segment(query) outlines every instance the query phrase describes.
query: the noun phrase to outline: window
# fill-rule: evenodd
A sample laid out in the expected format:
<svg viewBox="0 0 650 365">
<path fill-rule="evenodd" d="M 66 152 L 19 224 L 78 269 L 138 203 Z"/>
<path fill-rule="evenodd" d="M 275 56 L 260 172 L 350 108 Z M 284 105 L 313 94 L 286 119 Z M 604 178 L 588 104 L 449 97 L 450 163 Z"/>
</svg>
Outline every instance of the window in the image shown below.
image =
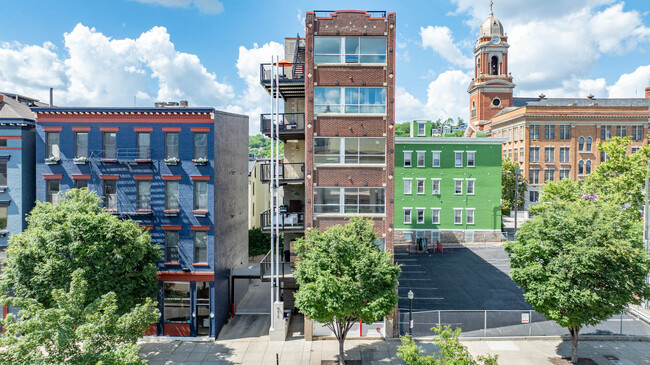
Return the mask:
<svg viewBox="0 0 650 365">
<path fill-rule="evenodd" d="M 518 148 L 514 148 L 513 156 L 513 160 L 514 162 L 518 162 L 518 156 L 519 156 L 518 152 Z"/>
<path fill-rule="evenodd" d="M 0 187 L 4 187 L 8 186 L 8 176 L 7 165 L 7 161 L 0 161 Z"/>
<path fill-rule="evenodd" d="M 561 168 L 559 171 L 559 177 L 560 179 L 569 178 L 570 170 L 569 168 Z"/>
<path fill-rule="evenodd" d="M 585 172 L 587 175 L 591 173 L 592 162 L 589 160 L 587 160 L 585 164 Z"/>
<path fill-rule="evenodd" d="M 539 192 L 537 191 L 530 191 L 529 194 L 529 200 L 531 203 L 535 203 L 538 202 L 539 198 Z"/>
<path fill-rule="evenodd" d="M 0 206 L 0 231 L 7 231 L 8 227 L 8 207 L 6 206 Z"/>
<path fill-rule="evenodd" d="M 167 230 L 165 233 L 165 261 L 169 263 L 179 263 L 179 231 L 175 231 Z"/>
<path fill-rule="evenodd" d="M 462 209 L 454 208 L 454 224 L 458 225 L 462 224 Z"/>
<path fill-rule="evenodd" d="M 569 151 L 570 151 L 569 147 L 560 147 L 560 162 L 563 163 L 568 163 L 569 161 Z"/>
<path fill-rule="evenodd" d="M 136 159 L 151 159 L 151 155 L 150 153 L 151 149 L 150 140 L 150 132 L 137 132 L 137 150 Z"/>
<path fill-rule="evenodd" d="M 417 157 L 417 167 L 425 167 L 425 151 L 416 151 Z"/>
<path fill-rule="evenodd" d="M 468 151 L 467 154 L 467 167 L 474 167 L 475 165 L 475 151 Z"/>
<path fill-rule="evenodd" d="M 570 125 L 561 125 L 560 128 L 560 140 L 570 140 Z"/>
<path fill-rule="evenodd" d="M 432 166 L 435 167 L 440 167 L 440 161 L 441 151 L 432 151 Z"/>
<path fill-rule="evenodd" d="M 512 160 L 512 149 L 508 149 L 508 159 Z"/>
<path fill-rule="evenodd" d="M 89 158 L 88 141 L 88 132 L 75 132 L 75 153 L 74 157 L 77 158 L 84 157 Z"/>
<path fill-rule="evenodd" d="M 208 232 L 204 231 L 194 231 L 194 263 L 203 263 L 208 261 L 207 252 Z"/>
<path fill-rule="evenodd" d="M 117 180 L 103 180 L 104 188 L 104 208 L 108 210 L 117 210 Z"/>
<path fill-rule="evenodd" d="M 314 163 L 319 164 L 324 163 L 347 164 L 385 164 L 385 138 L 355 138 L 351 137 L 343 138 L 334 138 L 318 137 L 314 139 Z"/>
<path fill-rule="evenodd" d="M 626 137 L 626 126 L 616 126 L 616 136 L 619 137 Z"/>
<path fill-rule="evenodd" d="M 545 169 L 544 172 L 544 176 L 545 182 L 552 181 L 554 181 L 554 169 Z"/>
<path fill-rule="evenodd" d="M 530 147 L 529 151 L 530 161 L 531 162 L 539 162 L 539 151 L 540 147 L 536 146 L 534 147 Z"/>
<path fill-rule="evenodd" d="M 431 208 L 432 214 L 432 224 L 440 224 L 440 208 Z"/>
<path fill-rule="evenodd" d="M 524 140 L 525 136 L 525 127 L 523 126 L 521 126 L 519 133 L 520 133 L 519 138 L 520 140 Z"/>
<path fill-rule="evenodd" d="M 408 178 L 410 179 L 403 179 L 404 183 L 404 194 L 412 194 L 412 179 Z"/>
<path fill-rule="evenodd" d="M 643 126 L 639 125 L 640 126 L 632 126 L 632 140 L 637 141 L 639 141 L 643 139 Z"/>
<path fill-rule="evenodd" d="M 592 142 L 592 138 L 591 137 L 587 137 L 585 141 L 586 145 L 585 146 L 585 151 L 591 151 Z"/>
<path fill-rule="evenodd" d="M 462 193 L 462 189 L 463 181 L 460 179 L 454 179 L 455 187 L 455 195 L 461 195 Z"/>
<path fill-rule="evenodd" d="M 611 133 L 611 126 L 601 126 L 601 138 L 603 141 L 608 139 L 611 138 L 612 134 Z"/>
<path fill-rule="evenodd" d="M 455 167 L 462 167 L 463 165 L 463 152 L 455 152 Z"/>
<path fill-rule="evenodd" d="M 46 201 L 50 203 L 57 204 L 60 202 L 60 197 L 59 193 L 60 189 L 60 184 L 59 180 L 46 180 Z"/>
<path fill-rule="evenodd" d="M 524 161 L 524 147 L 521 147 L 519 151 L 519 161 L 523 163 Z"/>
<path fill-rule="evenodd" d="M 585 139 L 584 137 L 579 137 L 578 142 L 578 147 L 579 151 L 584 151 L 584 147 Z"/>
<path fill-rule="evenodd" d="M 425 194 L 425 179 L 417 179 L 417 194 Z"/>
<path fill-rule="evenodd" d="M 386 63 L 386 37 L 369 37 L 314 37 L 314 61 L 316 64 L 323 63 Z"/>
<path fill-rule="evenodd" d="M 474 209 L 472 208 L 466 208 L 466 224 L 469 224 L 473 225 L 474 223 Z"/>
<path fill-rule="evenodd" d="M 60 157 L 60 132 L 46 132 L 46 158 L 53 157 L 59 159 Z"/>
<path fill-rule="evenodd" d="M 467 179 L 467 195 L 474 195 L 475 193 L 475 179 Z"/>
<path fill-rule="evenodd" d="M 190 300 L 190 282 L 175 282 L 165 281 L 163 285 L 164 293 L 164 318 L 166 323 L 189 323 L 191 319 Z"/>
<path fill-rule="evenodd" d="M 641 148 L 640 146 L 632 146 L 631 149 L 631 153 L 634 154 L 638 152 Z"/>
<path fill-rule="evenodd" d="M 201 210 L 205 211 L 208 210 L 208 181 L 194 181 L 194 206 L 193 210 Z"/>
<path fill-rule="evenodd" d="M 610 157 L 608 157 L 606 152 L 605 151 L 601 151 L 600 154 L 600 162 L 603 163 L 601 162 L 605 162 L 610 159 L 608 158 Z"/>
<path fill-rule="evenodd" d="M 507 150 L 504 149 L 502 152 L 502 157 L 504 160 L 507 156 Z"/>
<path fill-rule="evenodd" d="M 530 126 L 530 140 L 539 140 L 539 125 L 532 125 L 534 126 Z"/>
<path fill-rule="evenodd" d="M 165 159 L 175 158 L 179 159 L 179 134 L 176 132 L 167 132 L 165 135 Z"/>
<path fill-rule="evenodd" d="M 417 222 L 417 224 L 424 224 L 424 208 L 416 208 Z"/>
<path fill-rule="evenodd" d="M 194 153 L 193 155 L 195 160 L 198 159 L 207 159 L 208 155 L 208 137 L 207 133 L 200 132 L 196 132 L 194 135 Z"/>
<path fill-rule="evenodd" d="M 103 132 L 103 159 L 117 159 L 116 136 L 116 132 Z"/>
<path fill-rule="evenodd" d="M 141 180 L 137 182 L 137 195 L 136 210 L 151 210 L 150 201 L 150 181 Z"/>
<path fill-rule="evenodd" d="M 76 179 L 74 183 L 76 185 L 74 185 L 76 189 L 87 188 L 88 188 L 88 180 L 84 179 Z"/>
<path fill-rule="evenodd" d="M 351 87 L 342 88 L 334 87 L 316 87 L 314 90 L 314 114 L 335 113 L 358 114 L 386 114 L 386 88 L 382 87 L 377 88 L 367 87 L 359 87 L 361 88 Z"/>
<path fill-rule="evenodd" d="M 418 136 L 425 136 L 426 134 L 426 130 L 425 132 L 426 126 L 426 124 L 424 123 L 417 123 L 418 125 Z"/>
<path fill-rule="evenodd" d="M 404 208 L 404 224 L 411 224 L 411 208 Z"/>
<path fill-rule="evenodd" d="M 0 138 L 0 147 L 7 147 L 8 145 L 8 140 L 5 138 Z M 1 250 L 0 252 L 2 252 Z"/>
<path fill-rule="evenodd" d="M 332 213 L 343 214 L 385 214 L 385 188 L 354 188 L 350 187 L 346 188 L 332 187 L 318 187 L 314 189 L 314 214 Z"/>
<path fill-rule="evenodd" d="M 554 147 L 545 147 L 545 162 L 554 162 Z"/>
<path fill-rule="evenodd" d="M 555 138 L 555 130 L 554 125 L 545 125 L 545 139 L 548 140 L 554 140 Z"/>
<path fill-rule="evenodd" d="M 404 151 L 404 167 L 411 167 L 412 165 L 411 161 L 411 157 L 412 151 Z"/>
<path fill-rule="evenodd" d="M 579 161 L 578 166 L 578 175 L 583 175 L 584 173 L 584 161 L 580 160 L 582 161 Z"/>
<path fill-rule="evenodd" d="M 530 184 L 539 184 L 539 169 L 530 169 L 529 172 L 529 178 Z"/>
<path fill-rule="evenodd" d="M 179 210 L 179 185 L 178 181 L 165 181 L 165 210 Z"/>
<path fill-rule="evenodd" d="M 441 194 L 440 193 L 440 180 L 439 178 L 430 179 L 432 180 L 432 194 L 437 195 Z"/>
</svg>

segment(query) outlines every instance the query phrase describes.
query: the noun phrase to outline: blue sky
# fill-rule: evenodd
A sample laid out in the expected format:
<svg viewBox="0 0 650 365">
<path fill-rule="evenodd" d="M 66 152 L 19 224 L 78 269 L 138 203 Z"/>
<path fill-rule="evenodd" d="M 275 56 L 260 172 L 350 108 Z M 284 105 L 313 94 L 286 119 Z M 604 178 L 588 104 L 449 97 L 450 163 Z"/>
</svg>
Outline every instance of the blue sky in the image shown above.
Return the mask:
<svg viewBox="0 0 650 365">
<path fill-rule="evenodd" d="M 150 106 L 155 101 L 188 99 L 192 105 L 207 105 L 251 115 L 251 134 L 257 131 L 260 112 L 266 112 L 268 99 L 258 83 L 258 64 L 281 52 L 284 37 L 304 34 L 304 12 L 314 10 L 347 9 L 385 10 L 397 13 L 397 119 L 461 117 L 467 119 L 468 97 L 466 91 L 472 72 L 471 59 L 478 26 L 488 15 L 489 1 L 465 0 L 433 1 L 269 1 L 205 0 L 16 1 L 0 0 L 4 14 L 0 29 L 0 91 L 17 92 L 46 100 L 49 87 L 55 87 L 55 103 L 61 105 L 133 105 L 134 95 L 138 106 Z M 550 97 L 587 96 L 590 92 L 598 97 L 643 97 L 644 88 L 650 86 L 650 2 L 646 0 L 627 1 L 597 0 L 495 0 L 494 13 L 502 22 L 510 42 L 510 68 L 516 84 L 515 95 L 534 96 L 542 92 Z"/>
</svg>

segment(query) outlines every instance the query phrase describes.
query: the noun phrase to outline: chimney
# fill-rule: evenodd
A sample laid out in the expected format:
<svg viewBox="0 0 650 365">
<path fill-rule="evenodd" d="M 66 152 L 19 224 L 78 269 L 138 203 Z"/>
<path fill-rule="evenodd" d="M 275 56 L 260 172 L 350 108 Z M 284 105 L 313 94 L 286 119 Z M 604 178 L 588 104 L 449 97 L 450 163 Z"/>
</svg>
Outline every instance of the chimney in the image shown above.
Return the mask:
<svg viewBox="0 0 650 365">
<path fill-rule="evenodd" d="M 49 91 L 50 92 L 49 105 L 51 107 L 53 107 L 53 88 L 50 88 Z"/>
<path fill-rule="evenodd" d="M 3 99 L 4 95 L 2 94 L 0 94 L 0 103 L 4 102 L 3 101 Z"/>
<path fill-rule="evenodd" d="M 594 97 L 595 96 L 590 93 L 587 97 L 588 99 L 592 100 Z"/>
<path fill-rule="evenodd" d="M 648 88 L 645 88 L 645 97 L 646 99 L 650 99 L 650 87 L 646 87 Z"/>
<path fill-rule="evenodd" d="M 188 101 L 186 100 L 181 100 L 180 102 L 180 106 L 183 107 L 188 107 Z"/>
</svg>

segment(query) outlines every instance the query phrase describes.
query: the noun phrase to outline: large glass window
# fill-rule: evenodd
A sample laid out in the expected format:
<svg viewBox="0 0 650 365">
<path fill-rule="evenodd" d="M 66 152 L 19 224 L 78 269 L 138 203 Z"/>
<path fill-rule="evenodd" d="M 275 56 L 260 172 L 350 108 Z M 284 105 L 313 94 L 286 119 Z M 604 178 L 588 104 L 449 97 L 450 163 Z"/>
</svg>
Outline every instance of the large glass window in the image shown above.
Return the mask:
<svg viewBox="0 0 650 365">
<path fill-rule="evenodd" d="M 530 184 L 539 184 L 539 169 L 530 169 L 529 172 L 529 180 Z"/>
<path fill-rule="evenodd" d="M 60 158 L 60 132 L 46 132 L 46 158 L 54 157 L 55 158 Z"/>
<path fill-rule="evenodd" d="M 350 87 L 345 88 L 329 87 L 316 87 L 314 90 L 314 114 L 333 113 L 364 114 L 384 114 L 386 111 L 386 88 L 360 87 L 362 88 Z"/>
<path fill-rule="evenodd" d="M 166 323 L 181 323 L 186 324 L 190 323 L 191 316 L 190 299 L 190 282 L 171 282 L 167 281 L 163 283 L 164 291 L 164 318 Z"/>
<path fill-rule="evenodd" d="M 314 139 L 314 162 L 317 164 L 326 163 L 349 164 L 381 164 L 385 163 L 385 138 L 355 138 L 351 137 L 343 138 L 335 138 L 319 137 Z"/>
<path fill-rule="evenodd" d="M 144 180 L 140 180 L 142 181 L 137 181 L 137 201 L 136 205 L 138 210 L 151 210 L 150 201 L 150 181 Z"/>
<path fill-rule="evenodd" d="M 405 195 L 412 194 L 412 179 L 403 179 L 404 184 L 404 188 L 403 190 Z"/>
<path fill-rule="evenodd" d="M 208 181 L 195 181 L 194 186 L 194 210 L 208 210 Z"/>
<path fill-rule="evenodd" d="M 137 132 L 137 150 L 136 159 L 150 159 L 151 157 L 150 132 Z"/>
<path fill-rule="evenodd" d="M 539 162 L 539 147 L 530 147 L 529 152 L 529 156 L 530 162 Z"/>
<path fill-rule="evenodd" d="M 603 141 L 608 139 L 611 138 L 612 134 L 611 133 L 611 126 L 601 126 L 601 140 L 603 140 Z"/>
<path fill-rule="evenodd" d="M 616 136 L 619 137 L 626 137 L 627 126 L 616 126 Z"/>
<path fill-rule="evenodd" d="M 551 140 L 555 139 L 555 126 L 553 125 L 545 125 L 545 139 L 547 140 Z"/>
<path fill-rule="evenodd" d="M 60 184 L 59 180 L 46 180 L 46 201 L 50 203 L 57 204 L 60 202 L 60 194 L 59 196 L 60 188 Z"/>
<path fill-rule="evenodd" d="M 570 125 L 561 125 L 560 128 L 560 140 L 569 140 L 570 138 Z"/>
<path fill-rule="evenodd" d="M 316 64 L 323 63 L 386 63 L 386 37 L 314 37 L 314 60 Z"/>
<path fill-rule="evenodd" d="M 6 231 L 8 228 L 8 207 L 6 206 L 0 206 L 0 231 Z"/>
<path fill-rule="evenodd" d="M 176 132 L 167 132 L 165 135 L 165 159 L 175 158 L 179 159 L 179 134 Z"/>
<path fill-rule="evenodd" d="M 568 147 L 560 147 L 560 162 L 563 163 L 568 163 L 569 161 L 569 154 L 570 148 Z"/>
<path fill-rule="evenodd" d="M 632 126 L 632 137 L 631 135 L 632 140 L 639 141 L 643 139 L 643 126 L 639 125 L 640 126 Z"/>
<path fill-rule="evenodd" d="M 314 214 L 333 213 L 358 214 L 381 214 L 385 213 L 385 188 L 314 188 Z"/>
<path fill-rule="evenodd" d="M 208 137 L 207 133 L 194 133 L 194 159 L 207 159 L 208 155 Z"/>
<path fill-rule="evenodd" d="M 104 208 L 110 210 L 117 210 L 117 180 L 104 180 Z"/>
<path fill-rule="evenodd" d="M 165 181 L 165 210 L 179 210 L 179 185 L 178 181 Z"/>
<path fill-rule="evenodd" d="M 169 263 L 179 263 L 179 231 L 166 230 L 165 233 L 165 261 Z"/>
<path fill-rule="evenodd" d="M 87 158 L 89 157 L 88 142 L 88 132 L 75 132 L 75 158 L 85 157 Z"/>
<path fill-rule="evenodd" d="M 532 125 L 534 126 L 530 126 L 530 140 L 539 140 L 539 125 Z"/>
<path fill-rule="evenodd" d="M 87 188 L 88 188 L 88 180 L 86 179 L 76 179 L 74 183 L 76 189 Z"/>
<path fill-rule="evenodd" d="M 545 162 L 554 162 L 554 147 L 545 147 Z"/>
<path fill-rule="evenodd" d="M 208 233 L 207 231 L 194 231 L 194 263 L 203 263 L 208 261 L 207 253 Z"/>
<path fill-rule="evenodd" d="M 8 176 L 7 165 L 7 161 L 0 161 L 0 186 L 4 187 L 8 186 Z"/>
<path fill-rule="evenodd" d="M 116 132 L 103 132 L 103 158 L 108 159 L 117 159 L 116 138 Z"/>
</svg>

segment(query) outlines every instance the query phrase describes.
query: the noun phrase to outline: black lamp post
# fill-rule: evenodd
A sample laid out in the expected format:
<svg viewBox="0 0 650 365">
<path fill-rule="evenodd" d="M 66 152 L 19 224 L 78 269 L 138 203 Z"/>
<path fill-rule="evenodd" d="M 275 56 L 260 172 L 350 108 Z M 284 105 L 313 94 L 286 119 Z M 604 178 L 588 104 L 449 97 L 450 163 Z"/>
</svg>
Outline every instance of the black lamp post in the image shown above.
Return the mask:
<svg viewBox="0 0 650 365">
<path fill-rule="evenodd" d="M 413 305 L 412 305 L 414 297 L 414 293 L 411 291 L 410 289 L 407 295 L 409 300 L 409 335 L 412 335 L 413 324 L 412 315 L 412 309 Z"/>
</svg>

